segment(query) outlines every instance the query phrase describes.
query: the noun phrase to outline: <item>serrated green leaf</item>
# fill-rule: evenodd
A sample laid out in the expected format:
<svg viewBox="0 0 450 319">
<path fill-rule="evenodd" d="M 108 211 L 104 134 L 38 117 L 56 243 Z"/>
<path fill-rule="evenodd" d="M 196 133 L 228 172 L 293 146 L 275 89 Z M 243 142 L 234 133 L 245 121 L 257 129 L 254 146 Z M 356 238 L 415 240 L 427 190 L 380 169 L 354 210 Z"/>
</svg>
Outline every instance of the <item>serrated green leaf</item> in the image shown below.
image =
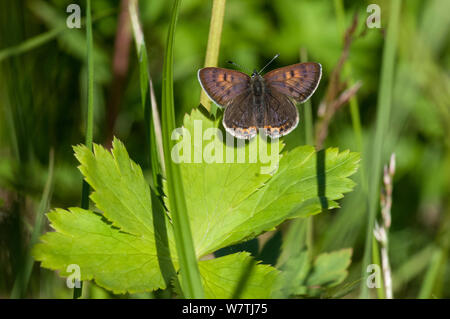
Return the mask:
<svg viewBox="0 0 450 319">
<path fill-rule="evenodd" d="M 199 268 L 201 275 L 206 298 L 217 298 L 222 299 L 226 298 L 259 299 L 270 298 L 270 294 L 279 272 L 274 268 L 268 265 L 259 264 L 246 252 L 242 252 L 218 258 L 199 262 Z M 239 288 L 242 283 L 242 290 Z"/>
<path fill-rule="evenodd" d="M 308 251 L 304 249 L 296 255 L 289 258 L 281 268 L 282 272 L 277 281 L 273 294 L 274 298 L 286 298 L 294 294 L 304 294 L 308 291 L 304 284 L 311 267 L 308 255 Z"/>
<path fill-rule="evenodd" d="M 152 207 L 149 187 L 144 178 L 140 167 L 130 160 L 127 152 L 123 144 L 118 140 L 114 138 L 113 145 L 112 154 L 100 145 L 94 145 L 94 154 L 86 147 L 81 145 L 74 147 L 76 157 L 81 164 L 79 168 L 86 180 L 95 191 L 91 194 L 91 198 L 99 209 L 104 213 L 105 217 L 122 230 L 137 235 L 148 237 L 153 237 L 152 211 Z"/>
<path fill-rule="evenodd" d="M 216 130 L 220 122 L 211 120 L 195 109 L 191 115 L 185 117 L 183 135 L 178 142 L 179 147 L 174 153 L 180 154 L 181 168 L 187 205 L 195 244 L 197 256 L 201 256 L 231 244 L 254 237 L 264 231 L 270 230 L 288 218 L 303 217 L 322 212 L 323 198 L 330 209 L 338 206 L 335 200 L 342 198 L 344 193 L 352 190 L 354 182 L 347 177 L 356 171 L 359 160 L 359 154 L 346 151 L 339 153 L 337 149 L 328 149 L 324 155 L 325 179 L 323 176 L 324 172 L 317 172 L 316 153 L 312 146 L 299 147 L 282 156 L 277 171 L 272 175 L 262 173 L 262 168 L 268 171 L 275 166 L 258 160 L 253 163 L 249 162 L 249 150 L 253 148 L 253 152 L 258 152 L 258 146 L 265 142 L 259 135 L 240 148 L 246 153 L 246 161 L 242 163 L 227 163 L 226 153 L 237 150 L 224 142 L 225 134 Z M 204 163 L 205 153 L 218 154 L 223 163 Z M 324 179 L 324 198 L 318 197 L 318 177 Z M 201 141 L 205 134 L 210 134 L 210 141 Z M 281 149 L 282 145 L 276 141 L 271 147 Z"/>
<path fill-rule="evenodd" d="M 73 208 L 70 213 L 63 209 L 47 214 L 56 232 L 47 233 L 40 239 L 44 242 L 36 246 L 34 257 L 41 262 L 43 267 L 58 270 L 64 275 L 68 264 L 77 264 L 81 267 L 82 279 L 94 279 L 102 287 L 118 292 L 142 292 L 166 287 L 160 269 L 160 264 L 166 265 L 171 262 L 176 263 L 176 253 L 169 253 L 168 246 L 174 248 L 172 232 L 167 228 L 168 243 L 158 239 L 160 256 L 158 258 L 153 223 L 150 190 L 139 166 L 131 161 L 123 144 L 115 138 L 111 153 L 99 145 L 94 145 L 94 153 L 84 146 L 75 146 L 75 155 L 82 165 L 78 167 L 94 191 L 91 195 L 92 200 L 102 212 L 103 216 L 84 210 Z M 156 234 L 156 238 L 160 238 L 160 229 Z M 139 270 L 144 265 L 145 269 Z"/>
<path fill-rule="evenodd" d="M 318 256 L 315 260 L 313 270 L 310 276 L 308 276 L 307 282 L 307 286 L 333 287 L 339 284 L 347 277 L 348 273 L 347 269 L 351 262 L 352 249 L 350 248 L 328 253 L 324 253 Z"/>
<path fill-rule="evenodd" d="M 281 267 L 282 272 L 277 281 L 274 291 L 273 296 L 277 298 L 286 298 L 290 296 L 302 296 L 306 295 L 311 296 L 318 296 L 327 288 L 335 287 L 344 281 L 348 274 L 347 269 L 351 261 L 352 249 L 345 249 L 328 253 L 324 253 L 317 256 L 313 264 L 309 259 L 307 250 L 305 249 L 297 254 L 288 259 Z"/>
<path fill-rule="evenodd" d="M 158 263 L 154 238 L 133 235 L 126 233 L 106 222 L 102 216 L 89 211 L 78 208 L 72 208 L 68 211 L 59 209 L 47 214 L 53 228 L 56 232 L 49 232 L 41 237 L 41 242 L 34 247 L 33 254 L 36 259 L 42 262 L 41 266 L 60 271 L 62 276 L 68 276 L 67 267 L 73 263 L 80 267 L 81 280 L 95 280 L 97 284 L 116 293 L 135 292 L 141 292 L 159 288 L 165 288 L 165 284 Z"/>
</svg>

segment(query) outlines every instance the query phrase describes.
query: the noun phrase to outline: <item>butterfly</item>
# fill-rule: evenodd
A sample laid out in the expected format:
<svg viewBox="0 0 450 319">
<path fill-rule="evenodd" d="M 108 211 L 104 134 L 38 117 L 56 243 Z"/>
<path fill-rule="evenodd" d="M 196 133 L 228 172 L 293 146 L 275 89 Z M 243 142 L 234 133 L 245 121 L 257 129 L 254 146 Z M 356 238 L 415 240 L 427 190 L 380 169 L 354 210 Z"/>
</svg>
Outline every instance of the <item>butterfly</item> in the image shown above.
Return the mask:
<svg viewBox="0 0 450 319">
<path fill-rule="evenodd" d="M 199 82 L 209 98 L 221 108 L 225 108 L 223 118 L 223 125 L 227 132 L 239 139 L 252 139 L 260 128 L 271 138 L 278 138 L 291 132 L 298 125 L 299 115 L 295 103 L 302 103 L 308 100 L 315 91 L 321 78 L 322 70 L 321 64 L 312 62 L 300 63 L 291 65 L 273 70 L 262 76 L 262 72 L 269 62 L 260 72 L 254 71 L 251 76 L 236 70 L 214 67 L 206 67 L 199 70 L 198 75 Z"/>
</svg>

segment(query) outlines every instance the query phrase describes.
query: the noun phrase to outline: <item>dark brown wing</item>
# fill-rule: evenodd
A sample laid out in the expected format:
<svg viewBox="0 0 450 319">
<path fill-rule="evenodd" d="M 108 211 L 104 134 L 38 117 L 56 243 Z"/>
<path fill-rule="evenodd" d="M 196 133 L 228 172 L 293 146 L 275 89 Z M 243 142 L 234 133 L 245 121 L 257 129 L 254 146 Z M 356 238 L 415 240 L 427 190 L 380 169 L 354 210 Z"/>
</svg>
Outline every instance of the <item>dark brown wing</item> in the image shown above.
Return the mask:
<svg viewBox="0 0 450 319">
<path fill-rule="evenodd" d="M 264 96 L 264 107 L 265 111 L 264 118 L 264 132 L 272 138 L 277 138 L 287 134 L 293 130 L 297 125 L 299 121 L 299 117 L 297 108 L 289 97 L 275 90 L 267 89 Z"/>
<path fill-rule="evenodd" d="M 224 112 L 223 120 L 223 124 L 227 132 L 239 139 L 250 139 L 256 135 L 257 131 L 257 122 L 255 109 L 252 105 L 252 97 L 251 92 L 244 92 L 229 103 L 226 108 Z"/>
<path fill-rule="evenodd" d="M 226 107 L 228 103 L 246 91 L 250 89 L 250 77 L 246 74 L 238 71 L 213 67 L 208 67 L 198 70 L 198 78 L 202 87 L 211 100 L 221 107 Z"/>
<path fill-rule="evenodd" d="M 309 62 L 305 63 L 300 63 L 273 70 L 264 75 L 267 85 L 281 93 L 289 96 L 300 103 L 304 102 L 313 94 L 317 87 L 321 78 L 322 69 L 320 63 Z"/>
</svg>

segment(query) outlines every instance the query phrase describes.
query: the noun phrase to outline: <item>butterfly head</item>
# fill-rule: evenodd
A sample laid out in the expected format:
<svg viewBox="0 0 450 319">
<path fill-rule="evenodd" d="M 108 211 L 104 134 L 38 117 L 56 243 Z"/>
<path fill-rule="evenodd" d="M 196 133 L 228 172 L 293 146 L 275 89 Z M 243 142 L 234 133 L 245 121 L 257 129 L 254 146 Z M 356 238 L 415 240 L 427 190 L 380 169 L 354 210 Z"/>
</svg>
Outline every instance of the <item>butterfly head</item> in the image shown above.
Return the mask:
<svg viewBox="0 0 450 319">
<path fill-rule="evenodd" d="M 254 77 L 258 75 L 259 75 L 259 73 L 255 68 L 251 76 Z"/>
</svg>

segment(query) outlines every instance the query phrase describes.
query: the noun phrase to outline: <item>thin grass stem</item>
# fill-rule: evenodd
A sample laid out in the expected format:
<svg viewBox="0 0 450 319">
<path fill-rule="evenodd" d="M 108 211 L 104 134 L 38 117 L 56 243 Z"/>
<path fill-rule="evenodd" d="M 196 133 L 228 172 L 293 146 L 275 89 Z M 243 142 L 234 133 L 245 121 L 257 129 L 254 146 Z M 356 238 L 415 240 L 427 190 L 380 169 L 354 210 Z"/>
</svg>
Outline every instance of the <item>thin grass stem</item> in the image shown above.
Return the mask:
<svg viewBox="0 0 450 319">
<path fill-rule="evenodd" d="M 173 146 L 174 142 L 171 138 L 171 134 L 175 128 L 175 117 L 173 85 L 173 49 L 175 29 L 179 10 L 181 4 L 181 0 L 175 0 L 170 21 L 167 39 L 163 69 L 162 90 L 162 129 L 165 164 L 169 203 L 173 223 L 174 235 L 179 261 L 182 287 L 184 296 L 189 299 L 196 298 L 204 298 L 204 294 L 197 262 L 187 209 L 184 195 L 183 182 L 179 165 L 174 162 L 169 155 Z"/>
<path fill-rule="evenodd" d="M 360 117 L 359 112 L 359 102 L 355 94 L 349 101 L 352 124 L 358 150 L 362 152 L 362 133 Z M 343 3 L 343 0 L 334 0 L 335 11 L 338 24 L 339 32 L 342 36 L 345 31 L 345 11 Z M 349 87 L 353 86 L 356 82 L 352 76 L 352 66 L 350 61 L 347 61 L 344 67 L 344 75 L 349 81 Z"/>
<path fill-rule="evenodd" d="M 54 152 L 51 148 L 49 155 L 48 174 L 46 182 L 36 215 L 35 222 L 29 245 L 30 249 L 29 248 L 21 273 L 15 280 L 11 295 L 11 299 L 21 298 L 25 297 L 26 291 L 32 271 L 34 261 L 32 256 L 30 250 L 38 241 L 38 237 L 41 235 L 43 222 L 45 213 L 48 209 L 52 195 L 54 164 Z"/>
<path fill-rule="evenodd" d="M 445 256 L 443 248 L 437 248 L 432 255 L 431 260 L 423 281 L 418 295 L 418 299 L 428 299 L 433 297 L 432 293 L 437 279 L 439 278 L 439 271 L 440 267 L 445 260 Z"/>
<path fill-rule="evenodd" d="M 401 4 L 401 0 L 392 0 L 390 8 L 389 25 L 387 31 L 387 36 L 383 52 L 379 94 L 378 95 L 377 111 L 375 132 L 371 155 L 371 164 L 368 194 L 368 219 L 365 244 L 365 248 L 361 272 L 363 279 L 360 292 L 360 298 L 369 298 L 369 293 L 368 286 L 365 284 L 368 276 L 367 267 L 371 263 L 372 251 L 373 231 L 375 224 L 375 218 L 378 207 L 379 197 L 380 183 L 382 176 L 382 161 L 385 154 L 383 147 L 387 132 L 391 109 L 391 104 L 396 52 L 396 48 Z M 366 156 L 366 160 L 370 157 Z"/>
<path fill-rule="evenodd" d="M 92 27 L 91 6 L 91 0 L 86 0 L 86 30 L 87 52 L 88 87 L 87 88 L 87 112 L 86 127 L 85 144 L 87 148 L 92 149 L 93 139 L 94 106 L 94 84 L 93 43 Z M 89 209 L 89 198 L 90 188 L 88 183 L 83 179 L 82 189 L 81 208 L 85 209 Z M 82 282 L 80 288 L 74 287 L 73 299 L 76 299 L 82 296 Z"/>
<path fill-rule="evenodd" d="M 0 62 L 6 59 L 26 53 L 47 43 L 51 41 L 60 36 L 66 32 L 70 32 L 73 31 L 65 25 L 52 29 L 30 38 L 15 46 L 10 47 L 0 50 Z M 92 18 L 92 22 L 94 22 L 111 15 L 115 13 L 117 9 L 111 9 L 104 12 Z M 85 26 L 85 18 L 81 22 L 81 26 Z"/>
<path fill-rule="evenodd" d="M 141 101 L 142 106 L 146 119 L 145 118 L 149 143 L 148 148 L 148 153 L 150 157 L 154 187 L 155 191 L 158 189 L 158 174 L 165 174 L 164 154 L 160 118 L 151 75 L 149 70 L 147 50 L 141 25 L 139 20 L 138 1 L 136 0 L 131 0 L 129 3 L 129 9 L 131 24 L 136 45 L 136 49 L 139 61 L 140 75 Z"/>
</svg>

